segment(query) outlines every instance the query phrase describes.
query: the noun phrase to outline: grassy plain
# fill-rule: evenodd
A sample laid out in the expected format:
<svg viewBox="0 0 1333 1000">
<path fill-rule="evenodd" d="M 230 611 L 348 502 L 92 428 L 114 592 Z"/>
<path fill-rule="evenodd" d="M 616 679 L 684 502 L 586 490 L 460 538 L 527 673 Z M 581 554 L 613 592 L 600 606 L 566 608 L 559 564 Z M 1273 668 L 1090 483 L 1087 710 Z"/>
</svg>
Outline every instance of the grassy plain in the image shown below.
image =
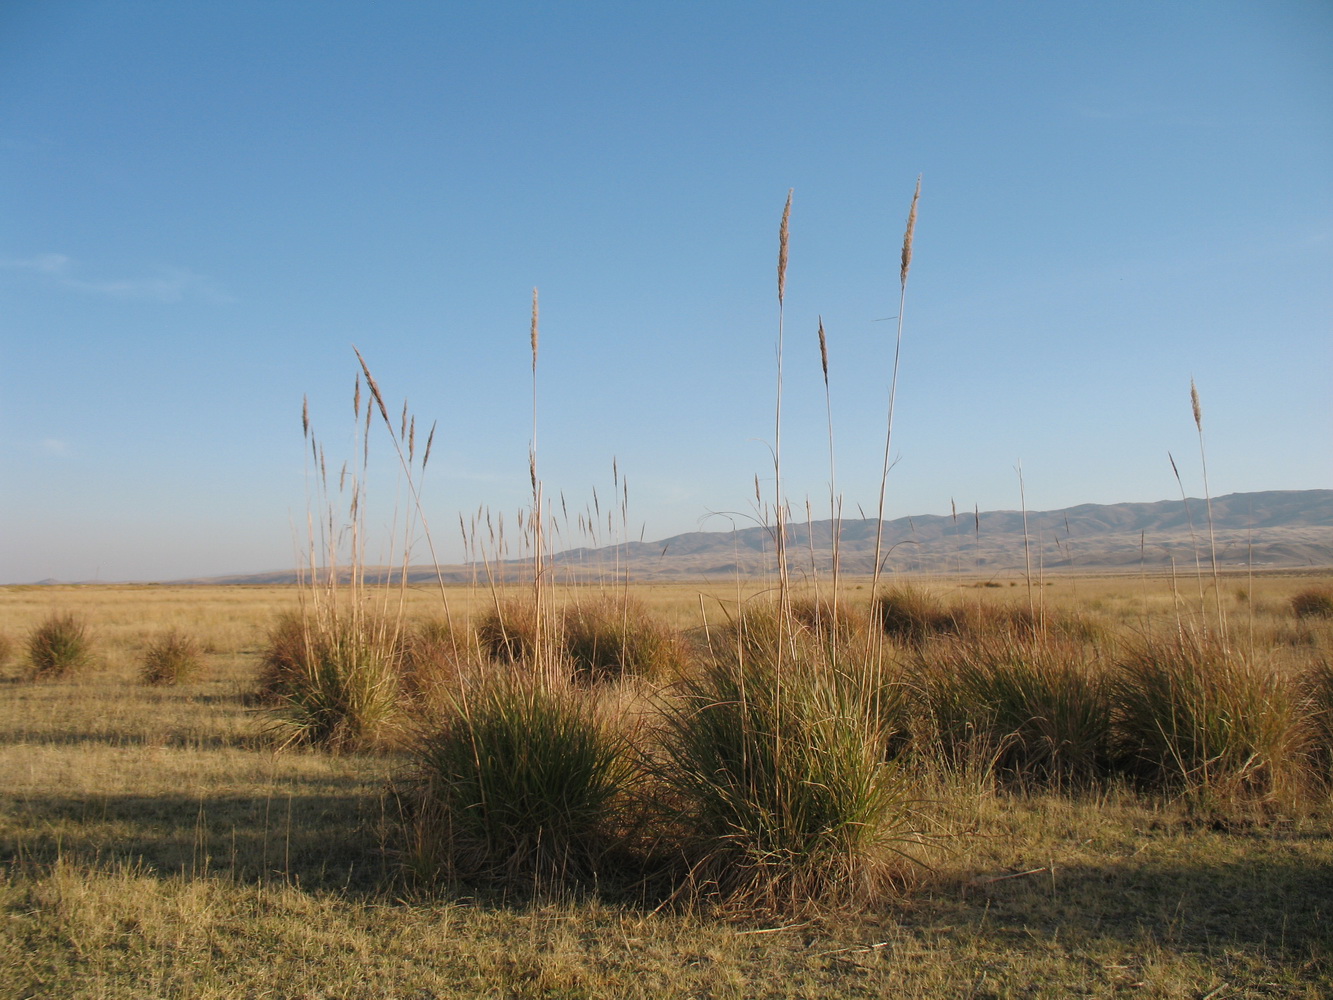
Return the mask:
<svg viewBox="0 0 1333 1000">
<path fill-rule="evenodd" d="M 983 764 L 915 771 L 922 860 L 909 884 L 866 904 L 779 917 L 728 905 L 667 905 L 618 892 L 498 900 L 473 887 L 424 896 L 402 880 L 387 838 L 394 806 L 386 789 L 403 762 L 396 750 L 331 755 L 308 749 L 278 750 L 253 692 L 268 626 L 300 602 L 295 588 L 103 586 L 0 588 L 0 632 L 13 647 L 0 679 L 0 996 L 27 997 L 919 997 L 1327 997 L 1333 993 L 1333 811 L 1327 789 L 1310 789 L 1298 801 L 1203 808 L 1190 798 L 1114 784 L 1065 793 L 1002 784 Z M 1273 574 L 1220 581 L 1232 637 L 1283 671 L 1301 672 L 1333 658 L 1333 623 L 1293 615 L 1289 600 L 1329 577 Z M 1191 592 L 1196 583 L 1128 576 L 1049 578 L 1033 598 L 1049 609 L 1077 612 L 1125 638 L 1216 611 L 1215 595 Z M 24 676 L 23 639 L 42 620 L 67 611 L 86 619 L 94 641 L 94 667 L 74 676 L 35 683 Z M 641 584 L 631 592 L 681 633 L 719 627 L 758 587 Z M 203 673 L 177 686 L 146 685 L 140 677 L 145 650 L 172 628 L 199 641 Z M 1027 589 L 940 578 L 921 582 L 957 602 L 1028 604 Z M 452 617 L 477 617 L 495 602 L 485 589 L 456 588 L 447 593 Z M 409 618 L 439 617 L 440 594 L 409 591 Z M 862 593 L 851 580 L 844 599 L 854 604 Z"/>
</svg>

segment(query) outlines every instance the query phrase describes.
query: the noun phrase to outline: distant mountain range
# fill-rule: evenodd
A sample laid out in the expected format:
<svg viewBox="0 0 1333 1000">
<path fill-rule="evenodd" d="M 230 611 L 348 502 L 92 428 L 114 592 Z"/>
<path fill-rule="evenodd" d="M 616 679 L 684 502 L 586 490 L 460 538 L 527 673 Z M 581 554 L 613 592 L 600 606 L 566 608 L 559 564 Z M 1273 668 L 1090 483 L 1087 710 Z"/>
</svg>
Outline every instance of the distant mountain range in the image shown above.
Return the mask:
<svg viewBox="0 0 1333 1000">
<path fill-rule="evenodd" d="M 1034 572 L 1105 571 L 1143 568 L 1193 570 L 1197 562 L 1207 568 L 1214 545 L 1220 568 L 1312 568 L 1333 566 L 1333 489 L 1236 493 L 1211 500 L 1211 546 L 1208 504 L 1201 499 L 1103 505 L 1086 504 L 1055 511 L 1026 512 L 1009 510 L 905 517 L 884 522 L 880 551 L 885 571 L 907 573 L 963 573 L 1006 578 L 1022 573 L 1029 557 Z M 632 542 L 597 548 L 572 549 L 550 556 L 547 563 L 561 580 L 604 580 L 624 576 L 643 582 L 760 576 L 775 570 L 774 529 L 758 526 L 727 531 L 690 532 L 656 542 Z M 788 528 L 788 565 L 793 576 L 829 573 L 832 565 L 833 522 L 793 523 Z M 869 576 L 874 566 L 876 520 L 843 520 L 839 536 L 842 573 Z M 286 571 L 175 582 L 226 584 L 294 583 L 297 574 Z M 530 559 L 491 564 L 491 576 L 517 582 L 532 572 Z M 482 566 L 440 567 L 445 582 L 486 581 Z M 411 567 L 408 578 L 415 583 L 435 580 L 435 568 Z M 397 569 L 369 571 L 368 579 L 397 578 Z"/>
</svg>

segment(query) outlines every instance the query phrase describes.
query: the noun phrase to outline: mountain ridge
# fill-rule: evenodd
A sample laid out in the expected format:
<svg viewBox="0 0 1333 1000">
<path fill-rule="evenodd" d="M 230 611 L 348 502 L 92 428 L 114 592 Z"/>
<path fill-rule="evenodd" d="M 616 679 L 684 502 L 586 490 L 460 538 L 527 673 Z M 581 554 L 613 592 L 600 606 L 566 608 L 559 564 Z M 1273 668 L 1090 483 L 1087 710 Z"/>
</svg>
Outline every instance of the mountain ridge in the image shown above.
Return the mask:
<svg viewBox="0 0 1333 1000">
<path fill-rule="evenodd" d="M 884 572 L 1002 575 L 1022 573 L 1028 560 L 1043 572 L 1112 571 L 1140 567 L 1156 570 L 1210 565 L 1209 505 L 1219 567 L 1267 569 L 1333 567 L 1333 489 L 1236 493 L 1214 498 L 1081 505 L 1053 510 L 1026 512 L 1011 510 L 915 515 L 884 521 L 881 557 Z M 571 582 L 627 577 L 643 582 L 763 575 L 774 571 L 773 528 L 760 525 L 723 531 L 691 531 L 654 542 L 622 542 L 600 547 L 577 547 L 549 555 L 547 565 Z M 794 574 L 832 572 L 832 520 L 788 525 L 789 566 Z M 840 535 L 840 571 L 849 576 L 873 573 L 876 520 L 843 520 Z M 298 572 L 286 571 L 169 581 L 176 584 L 276 584 L 297 582 Z M 449 584 L 487 580 L 487 567 L 480 564 L 441 566 L 438 573 Z M 490 577 L 513 583 L 531 573 L 530 558 L 491 562 Z M 413 566 L 408 569 L 409 582 L 434 581 L 438 574 L 434 567 Z M 370 566 L 366 578 L 378 582 L 397 578 L 398 569 Z"/>
</svg>

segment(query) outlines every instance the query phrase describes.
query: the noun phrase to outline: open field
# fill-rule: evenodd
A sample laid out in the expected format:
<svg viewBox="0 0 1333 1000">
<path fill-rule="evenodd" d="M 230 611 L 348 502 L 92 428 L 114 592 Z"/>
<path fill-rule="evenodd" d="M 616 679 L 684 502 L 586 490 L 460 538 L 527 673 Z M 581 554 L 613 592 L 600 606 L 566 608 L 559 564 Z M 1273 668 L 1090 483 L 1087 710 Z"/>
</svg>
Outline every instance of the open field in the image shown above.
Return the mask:
<svg viewBox="0 0 1333 1000">
<path fill-rule="evenodd" d="M 675 896 L 617 880 L 501 896 L 465 879 L 428 893 L 403 874 L 392 785 L 403 773 L 407 753 L 396 741 L 337 755 L 303 745 L 280 749 L 255 687 L 270 630 L 280 614 L 302 605 L 294 587 L 107 587 L 0 588 L 0 633 L 11 641 L 0 690 L 0 995 L 19 997 L 851 997 L 1324 997 L 1333 992 L 1333 812 L 1317 723 L 1299 751 L 1312 762 L 1301 782 L 1185 789 L 1115 777 L 1066 784 L 1006 778 L 999 763 L 1011 742 L 937 761 L 918 751 L 897 766 L 911 793 L 912 841 L 892 883 L 851 903 L 786 910 L 703 896 Z M 1333 620 L 1292 612 L 1292 596 L 1330 586 L 1329 575 L 1240 575 L 1220 582 L 1122 576 L 1049 578 L 1033 591 L 950 578 L 913 581 L 955 608 L 1001 605 L 1039 609 L 1043 621 L 1082 621 L 1081 655 L 1108 661 L 1143 635 L 1216 626 L 1219 606 L 1233 646 L 1280 678 L 1297 678 L 1332 661 Z M 628 588 L 654 618 L 688 639 L 686 663 L 673 676 L 635 676 L 585 691 L 604 711 L 639 718 L 659 710 L 653 694 L 697 670 L 700 633 L 722 631 L 740 609 L 764 601 L 758 587 L 666 584 Z M 23 659 L 26 636 L 45 619 L 68 611 L 87 621 L 93 663 L 68 676 L 34 682 Z M 172 627 L 198 640 L 203 670 L 179 685 L 146 685 L 140 676 L 144 654 Z M 956 636 L 887 644 L 887 660 L 911 675 Z M 485 589 L 450 588 L 448 617 L 476 622 L 496 603 Z M 442 617 L 440 592 L 409 591 L 406 621 Z M 870 587 L 851 580 L 842 600 L 856 608 Z M 556 605 L 588 596 L 580 589 L 554 587 Z"/>
</svg>

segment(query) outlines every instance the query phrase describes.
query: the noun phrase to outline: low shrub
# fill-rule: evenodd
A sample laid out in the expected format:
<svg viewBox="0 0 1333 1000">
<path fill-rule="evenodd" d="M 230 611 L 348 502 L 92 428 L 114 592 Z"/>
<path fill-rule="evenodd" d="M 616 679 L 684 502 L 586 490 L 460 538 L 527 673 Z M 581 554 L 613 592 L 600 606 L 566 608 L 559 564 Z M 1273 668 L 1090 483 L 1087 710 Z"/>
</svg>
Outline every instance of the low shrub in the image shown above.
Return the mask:
<svg viewBox="0 0 1333 1000">
<path fill-rule="evenodd" d="M 380 745 L 391 738 L 398 722 L 402 649 L 395 623 L 354 609 L 322 607 L 282 616 L 270 631 L 262 663 L 259 688 L 262 696 L 272 703 L 273 729 L 283 745 L 304 744 L 340 751 Z"/>
<path fill-rule="evenodd" d="M 33 679 L 51 679 L 63 677 L 86 669 L 92 664 L 92 644 L 85 620 L 72 613 L 53 614 L 33 629 L 28 636 L 26 649 L 28 665 Z"/>
<path fill-rule="evenodd" d="M 549 678 L 516 670 L 493 671 L 458 689 L 451 709 L 410 743 L 410 772 L 399 784 L 405 823 L 405 856 L 410 870 L 427 883 L 452 878 L 499 880 L 506 889 L 534 883 L 546 886 L 601 875 L 602 861 L 612 852 L 636 771 L 624 739 L 595 718 L 587 695 Z"/>
<path fill-rule="evenodd" d="M 195 638 L 178 630 L 174 629 L 151 640 L 144 652 L 141 675 L 145 683 L 160 685 L 176 684 L 197 677 L 202 671 L 203 663 L 201 646 Z"/>
<path fill-rule="evenodd" d="M 1323 587 L 1317 587 L 1302 591 L 1294 595 L 1289 602 L 1296 618 L 1333 618 L 1333 588 Z"/>
</svg>

